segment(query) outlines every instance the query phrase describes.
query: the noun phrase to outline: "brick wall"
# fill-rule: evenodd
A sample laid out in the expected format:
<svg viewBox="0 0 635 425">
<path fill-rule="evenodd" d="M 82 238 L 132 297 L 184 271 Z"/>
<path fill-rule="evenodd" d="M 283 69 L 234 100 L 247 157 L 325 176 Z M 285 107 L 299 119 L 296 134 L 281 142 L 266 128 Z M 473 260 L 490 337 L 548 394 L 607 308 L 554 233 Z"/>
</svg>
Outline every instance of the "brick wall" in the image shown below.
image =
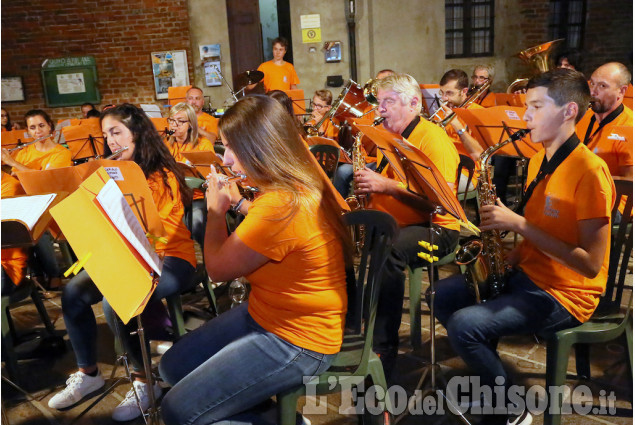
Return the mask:
<svg viewBox="0 0 635 425">
<path fill-rule="evenodd" d="M 43 60 L 49 58 L 92 55 L 96 58 L 102 105 L 126 102 L 163 104 L 155 99 L 150 56 L 150 52 L 168 50 L 186 50 L 191 80 L 192 68 L 187 0 L 76 0 L 72 2 L 57 0 L 34 0 L 27 2 L 12 0 L 4 0 L 1 9 L 2 37 L 2 76 L 22 76 L 25 88 L 26 102 L 7 103 L 3 105 L 10 113 L 14 121 L 20 121 L 27 110 L 34 108 L 43 108 L 49 112 L 54 120 L 80 116 L 79 106 L 54 108 L 46 108 L 40 73 Z"/>
</svg>

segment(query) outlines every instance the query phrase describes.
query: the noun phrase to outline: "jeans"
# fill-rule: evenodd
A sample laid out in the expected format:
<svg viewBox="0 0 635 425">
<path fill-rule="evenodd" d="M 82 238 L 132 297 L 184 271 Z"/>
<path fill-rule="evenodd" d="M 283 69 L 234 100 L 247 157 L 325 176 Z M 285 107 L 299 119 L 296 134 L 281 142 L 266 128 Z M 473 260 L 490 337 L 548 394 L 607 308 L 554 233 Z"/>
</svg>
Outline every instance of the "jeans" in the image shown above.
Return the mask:
<svg viewBox="0 0 635 425">
<path fill-rule="evenodd" d="M 505 204 L 507 204 L 507 190 L 510 177 L 515 175 L 517 163 L 516 158 L 498 155 L 493 157 L 494 170 L 494 174 L 492 181 L 496 188 L 496 195 Z"/>
<path fill-rule="evenodd" d="M 439 245 L 435 255 L 440 258 L 448 254 L 455 248 L 458 241 L 459 232 L 442 228 L 437 226 L 432 228 L 421 225 L 415 225 L 401 228 L 398 236 L 394 243 L 383 270 L 374 334 L 374 351 L 381 355 L 388 356 L 395 356 L 399 345 L 399 329 L 401 322 L 405 283 L 405 276 L 404 271 L 407 266 L 414 268 L 423 266 L 427 262 L 416 255 L 424 249 L 418 245 L 418 241 L 424 240 L 429 242 L 433 239 L 434 244 Z"/>
<path fill-rule="evenodd" d="M 4 296 L 8 296 L 14 293 L 17 288 L 17 287 L 9 276 L 5 271 L 3 267 L 1 270 L 1 295 Z"/>
<path fill-rule="evenodd" d="M 41 275 L 46 274 L 49 279 L 52 278 L 60 277 L 61 273 L 57 261 L 53 244 L 54 240 L 50 232 L 46 231 L 41 237 L 37 244 L 34 247 L 35 260 L 32 265 L 35 275 Z"/>
<path fill-rule="evenodd" d="M 340 163 L 337 168 L 333 182 L 333 184 L 340 195 L 345 199 L 349 196 L 352 182 L 354 177 L 353 168 L 353 164 Z M 365 166 L 369 169 L 375 170 L 378 164 L 374 163 L 370 163 Z"/>
<path fill-rule="evenodd" d="M 328 368 L 334 356 L 322 354 L 298 347 L 265 330 L 252 319 L 247 310 L 249 303 L 244 303 L 226 312 L 187 335 L 164 354 L 159 367 L 161 377 L 173 387 L 162 400 L 162 414 L 165 425 L 182 424 L 208 424 L 221 422 L 227 424 L 245 423 L 256 424 L 267 423 L 252 408 L 282 391 L 302 385 L 304 376 L 318 375 Z"/>
<path fill-rule="evenodd" d="M 110 326 L 114 331 L 115 321 L 115 314 L 91 279 L 85 270 L 78 274 L 65 286 L 62 296 L 62 311 L 68 334 L 76 356 L 78 367 L 86 368 L 97 365 L 97 326 L 92 306 L 103 300 L 103 311 Z M 164 258 L 162 273 L 159 282 L 148 303 L 154 302 L 173 294 L 186 290 L 192 283 L 195 270 L 190 263 L 180 258 L 168 256 Z M 132 320 L 126 326 L 117 318 L 123 343 L 134 369 L 138 371 L 143 369 L 143 363 L 139 341 L 137 336 L 131 336 L 129 332 L 136 329 L 136 320 Z"/>
<path fill-rule="evenodd" d="M 521 271 L 514 271 L 508 279 L 506 292 L 483 303 L 475 304 L 475 297 L 466 285 L 464 275 L 458 275 L 436 282 L 434 304 L 435 316 L 445 327 L 452 347 L 472 370 L 480 375 L 482 385 L 495 385 L 495 379 L 499 376 L 503 377 L 505 386 L 509 387 L 511 383 L 496 350 L 497 340 L 503 336 L 529 334 L 550 334 L 560 330 L 580 325 L 579 321 L 572 316 L 554 297 L 538 287 Z"/>
</svg>

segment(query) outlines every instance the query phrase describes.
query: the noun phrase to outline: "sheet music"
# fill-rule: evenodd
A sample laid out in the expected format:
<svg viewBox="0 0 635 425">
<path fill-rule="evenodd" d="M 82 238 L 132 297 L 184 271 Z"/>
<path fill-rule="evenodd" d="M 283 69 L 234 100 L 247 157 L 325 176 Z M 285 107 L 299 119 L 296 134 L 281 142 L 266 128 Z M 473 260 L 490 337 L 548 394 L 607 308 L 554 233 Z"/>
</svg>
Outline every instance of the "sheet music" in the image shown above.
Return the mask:
<svg viewBox="0 0 635 425">
<path fill-rule="evenodd" d="M 57 194 L 53 194 L 37 195 L 2 199 L 0 204 L 2 220 L 20 220 L 26 224 L 31 231 L 39 219 L 48 208 Z"/>
<path fill-rule="evenodd" d="M 113 179 L 109 179 L 97 196 L 98 201 L 108 216 L 125 238 L 129 241 L 150 267 L 160 275 L 162 267 L 162 263 L 146 236 L 145 232 L 121 191 Z"/>
</svg>

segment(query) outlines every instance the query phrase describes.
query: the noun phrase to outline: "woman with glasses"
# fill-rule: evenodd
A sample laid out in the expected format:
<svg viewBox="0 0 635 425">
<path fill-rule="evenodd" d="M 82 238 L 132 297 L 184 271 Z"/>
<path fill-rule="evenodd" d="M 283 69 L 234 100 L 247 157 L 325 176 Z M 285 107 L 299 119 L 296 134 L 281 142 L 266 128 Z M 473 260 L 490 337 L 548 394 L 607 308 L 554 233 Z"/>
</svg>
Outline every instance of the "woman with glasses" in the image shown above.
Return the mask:
<svg viewBox="0 0 635 425">
<path fill-rule="evenodd" d="M 330 109 L 331 107 L 333 97 L 331 91 L 324 89 L 322 90 L 317 90 L 314 94 L 311 104 L 312 109 L 311 118 L 305 125 L 315 126 L 320 122 Z M 337 139 L 339 128 L 339 123 L 334 120 L 328 119 L 323 122 L 318 130 L 318 135 L 324 137 L 332 139 Z"/>
<path fill-rule="evenodd" d="M 169 131 L 173 133 L 164 140 L 171 154 L 177 161 L 190 165 L 189 161 L 182 155 L 183 152 L 198 151 L 213 151 L 214 149 L 212 142 L 198 134 L 198 119 L 194 108 L 189 104 L 185 102 L 181 102 L 171 108 L 168 119 L 168 125 Z M 194 238 L 199 244 L 202 250 L 204 240 L 206 216 L 204 194 L 202 190 L 196 189 L 193 194 L 193 198 L 191 211 L 192 217 L 190 230 Z"/>
</svg>

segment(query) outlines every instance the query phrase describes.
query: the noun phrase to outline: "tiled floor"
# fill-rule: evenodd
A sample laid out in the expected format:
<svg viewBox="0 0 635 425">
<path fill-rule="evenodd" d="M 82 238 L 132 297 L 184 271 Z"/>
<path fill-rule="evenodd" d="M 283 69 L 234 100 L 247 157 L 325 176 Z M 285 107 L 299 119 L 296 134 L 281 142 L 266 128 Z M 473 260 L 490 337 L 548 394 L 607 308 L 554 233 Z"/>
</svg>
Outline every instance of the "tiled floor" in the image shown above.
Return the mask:
<svg viewBox="0 0 635 425">
<path fill-rule="evenodd" d="M 48 400 L 63 384 L 68 375 L 76 370 L 73 354 L 68 344 L 68 351 L 63 355 L 22 362 L 20 368 L 22 386 L 29 394 L 22 394 L 3 382 L 2 387 L 2 398 L 3 408 L 9 423 L 23 425 L 68 424 L 91 402 L 87 401 L 72 409 L 62 412 L 49 409 L 47 405 Z M 580 385 L 588 385 L 597 408 L 600 394 L 615 395 L 615 412 L 611 415 L 568 415 L 563 418 L 562 424 L 632 424 L 632 382 L 623 343 L 617 342 L 592 347 L 592 380 L 588 382 L 579 382 L 571 378 L 567 382 L 570 387 L 575 388 Z M 508 369 L 512 371 L 518 384 L 530 389 L 533 385 L 544 386 L 546 346 L 530 337 L 503 338 L 499 344 L 500 354 Z M 408 301 L 406 297 L 401 332 L 402 342 L 396 370 L 391 380 L 397 392 L 402 388 L 410 394 L 413 390 L 429 358 L 429 315 L 424 304 L 422 321 L 423 347 L 415 351 L 410 347 L 409 336 Z M 306 413 L 313 424 L 354 424 L 357 416 L 345 413 L 351 411 L 350 394 L 328 396 L 325 413 Z M 455 356 L 449 346 L 442 327 L 437 324 L 437 339 L 436 354 L 442 370 L 442 376 L 448 379 L 470 374 L 461 360 Z M 99 403 L 85 416 L 76 423 L 85 424 L 111 424 L 110 414 L 114 406 L 120 402 L 129 388 L 129 384 L 123 383 Z M 101 314 L 101 306 L 96 306 L 99 326 L 99 363 L 103 376 L 108 377 L 113 367 L 115 358 L 112 335 Z M 34 308 L 29 303 L 11 309 L 18 329 L 29 330 L 40 325 Z M 432 424 L 445 424 L 456 423 L 451 417 L 416 414 L 403 419 L 403 425 L 427 423 Z M 64 330 L 64 324 L 61 315 L 59 294 L 51 293 L 52 297 L 44 301 L 57 329 Z M 201 293 L 185 296 L 184 301 L 192 305 L 205 307 L 206 302 Z M 589 404 L 580 397 L 580 387 L 574 393 L 574 403 L 576 410 Z M 447 266 L 441 270 L 441 277 L 455 272 L 454 266 Z M 574 376 L 575 364 L 572 352 L 569 365 L 570 377 Z M 542 424 L 542 417 L 538 414 L 534 419 L 534 424 Z M 222 308 L 227 308 L 227 299 L 221 297 Z M 123 376 L 123 369 L 119 368 L 116 376 Z M 141 418 L 133 423 L 143 423 Z M 316 404 L 312 398 L 308 403 Z"/>
</svg>

